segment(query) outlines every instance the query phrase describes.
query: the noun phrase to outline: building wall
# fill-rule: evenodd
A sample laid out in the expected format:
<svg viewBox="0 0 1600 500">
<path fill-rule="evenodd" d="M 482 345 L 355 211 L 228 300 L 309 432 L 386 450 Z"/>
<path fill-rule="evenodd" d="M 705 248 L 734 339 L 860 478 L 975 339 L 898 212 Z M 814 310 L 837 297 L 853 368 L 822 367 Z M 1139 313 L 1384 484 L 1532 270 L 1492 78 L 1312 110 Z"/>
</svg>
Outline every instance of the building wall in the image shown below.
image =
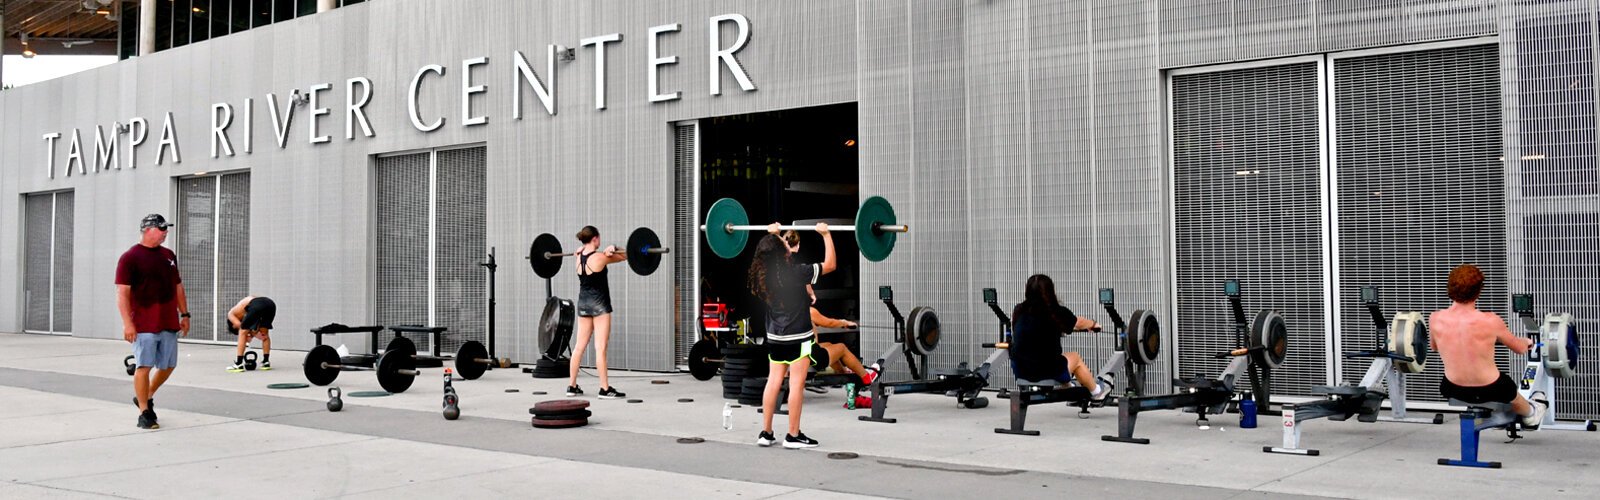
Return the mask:
<svg viewBox="0 0 1600 500">
<path fill-rule="evenodd" d="M 371 315 L 369 155 L 469 143 L 489 145 L 489 242 L 501 257 L 499 335 L 503 353 L 530 360 L 542 286 L 520 260 L 533 236 L 551 231 L 568 245 L 577 226 L 595 223 L 614 241 L 637 225 L 651 226 L 672 242 L 672 226 L 672 121 L 852 101 L 859 102 L 861 194 L 886 196 L 912 229 L 888 261 L 862 264 L 862 322 L 882 324 L 889 318 L 875 303 L 873 285 L 893 285 L 903 311 L 920 304 L 937 308 L 946 328 L 934 367 L 981 359 L 996 327 L 978 290 L 998 287 L 1002 304 L 1016 303 L 1029 273 L 1051 273 L 1069 307 L 1105 320 L 1092 298 L 1095 288 L 1115 287 L 1123 314 L 1146 307 L 1174 328 L 1173 253 L 1164 74 L 1171 69 L 1479 37 L 1500 42 L 1509 185 L 1511 287 L 1534 291 L 1550 309 L 1592 307 L 1593 276 L 1569 269 L 1593 269 L 1599 231 L 1593 143 L 1596 1 L 1524 2 L 1502 0 L 1248 1 L 1091 1 L 654 2 L 394 1 L 372 2 L 215 40 L 0 94 L 0 195 L 13 196 L 0 220 L 0 234 L 18 235 L 20 193 L 75 188 L 79 215 L 74 321 L 79 336 L 112 337 L 117 332 L 109 282 L 115 255 L 132 242 L 138 214 L 170 210 L 174 175 L 248 167 L 253 172 L 252 289 L 280 299 L 283 329 L 293 332 L 330 321 L 359 322 Z M 151 167 L 152 144 L 141 148 L 140 169 L 44 180 L 40 134 L 144 115 L 156 126 L 167 109 L 182 123 L 183 164 Z M 331 144 L 306 144 L 305 108 L 298 108 L 288 148 L 276 149 L 262 96 L 330 81 L 330 101 L 343 101 L 342 81 L 357 75 L 373 80 L 375 139 L 344 140 L 338 109 L 324 124 L 336 137 Z M 618 367 L 661 369 L 670 367 L 671 276 L 614 276 L 619 311 Z M 594 111 L 591 48 L 557 67 L 560 115 L 544 117 L 528 92 L 524 120 L 510 117 L 510 51 L 523 50 L 542 75 L 544 43 L 577 46 L 580 38 L 613 32 L 625 36 L 610 52 L 609 110 Z M 731 11 L 751 19 L 753 38 L 739 56 L 760 90 L 741 93 L 724 71 L 722 97 L 706 95 L 706 18 Z M 217 160 L 206 158 L 205 114 L 213 101 L 241 102 L 256 97 L 255 153 Z M 683 23 L 662 45 L 681 62 L 662 71 L 666 88 L 684 91 L 681 101 L 645 103 L 644 49 L 649 25 Z M 401 98 L 415 69 L 432 62 L 450 68 L 444 79 L 430 79 L 423 108 L 448 117 L 442 130 L 425 134 L 410 127 Z M 489 125 L 462 128 L 458 107 L 460 60 L 489 56 L 475 75 L 490 90 L 473 103 L 489 116 Z M 0 327 L 16 330 L 20 243 L 5 238 L 0 269 Z M 1067 344 L 1096 358 L 1109 353 L 1110 336 L 1073 336 Z M 862 343 L 869 359 L 890 346 L 889 337 L 869 329 Z M 1561 159 L 1560 168 L 1539 167 L 1529 143 Z M 553 283 L 558 294 L 575 290 L 575 280 L 565 273 Z M 1522 216 L 1555 212 L 1572 214 L 1538 220 Z"/>
</svg>

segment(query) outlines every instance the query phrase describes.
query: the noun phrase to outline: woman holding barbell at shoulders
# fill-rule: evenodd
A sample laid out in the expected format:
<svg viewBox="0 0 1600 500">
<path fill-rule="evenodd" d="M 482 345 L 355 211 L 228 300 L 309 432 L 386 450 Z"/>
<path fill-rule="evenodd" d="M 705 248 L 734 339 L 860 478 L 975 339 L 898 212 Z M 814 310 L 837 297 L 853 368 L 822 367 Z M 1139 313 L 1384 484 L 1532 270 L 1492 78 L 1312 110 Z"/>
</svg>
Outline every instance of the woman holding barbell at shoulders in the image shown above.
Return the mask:
<svg viewBox="0 0 1600 500">
<path fill-rule="evenodd" d="M 626 396 L 609 385 L 607 366 L 607 352 L 611 321 L 612 306 L 607 277 L 607 265 L 625 260 L 627 255 L 612 244 L 601 249 L 600 232 L 593 226 L 585 226 L 575 235 L 582 245 L 576 260 L 579 283 L 579 293 L 575 308 L 577 319 L 577 336 L 571 357 L 569 384 L 565 394 L 570 398 L 584 394 L 577 381 L 582 356 L 593 334 L 596 345 L 596 366 L 601 387 L 597 397 L 604 399 L 618 399 Z"/>
<path fill-rule="evenodd" d="M 1054 380 L 1062 384 L 1075 380 L 1092 394 L 1093 399 L 1102 400 L 1112 389 L 1113 384 L 1110 380 L 1095 377 L 1078 352 L 1062 350 L 1061 337 L 1073 331 L 1101 331 L 1101 325 L 1094 320 L 1077 316 L 1058 301 L 1053 280 L 1043 273 L 1029 277 L 1025 286 L 1025 300 L 1013 309 L 1013 339 L 1009 352 L 1016 377 L 1025 380 Z"/>
<path fill-rule="evenodd" d="M 778 442 L 772 432 L 772 419 L 777 407 L 777 398 L 786 373 L 789 378 L 788 431 L 782 446 L 793 449 L 815 447 L 820 443 L 802 434 L 799 428 L 805 390 L 806 375 L 810 364 L 810 352 L 814 345 L 816 334 L 810 315 L 810 297 L 806 288 L 823 275 L 833 272 L 837 266 L 834 244 L 826 223 L 817 223 L 816 230 L 824 242 L 824 262 L 813 264 L 796 262 L 792 256 L 794 248 L 779 235 L 780 223 L 768 225 L 768 234 L 760 239 L 748 273 L 749 290 L 766 306 L 767 345 L 769 353 L 769 376 L 763 395 L 763 430 L 758 436 L 757 445 L 765 447 Z"/>
</svg>

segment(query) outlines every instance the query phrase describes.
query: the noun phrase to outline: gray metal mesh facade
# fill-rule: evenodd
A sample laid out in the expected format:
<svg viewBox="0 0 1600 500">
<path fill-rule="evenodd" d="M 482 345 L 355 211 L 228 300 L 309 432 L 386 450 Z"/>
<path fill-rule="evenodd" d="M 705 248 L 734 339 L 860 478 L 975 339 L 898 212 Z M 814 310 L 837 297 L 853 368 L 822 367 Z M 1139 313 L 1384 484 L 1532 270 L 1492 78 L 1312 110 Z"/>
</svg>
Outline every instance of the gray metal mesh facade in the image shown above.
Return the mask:
<svg viewBox="0 0 1600 500">
<path fill-rule="evenodd" d="M 374 252 L 376 259 L 376 323 L 386 326 L 427 324 L 429 319 L 429 245 L 431 152 L 381 157 L 375 161 L 374 227 L 375 231 Z M 378 348 L 382 349 L 394 337 L 388 330 L 378 334 Z M 427 349 L 426 339 L 412 338 L 419 349 Z"/>
<path fill-rule="evenodd" d="M 435 241 L 436 263 L 436 310 L 433 325 L 450 328 L 441 342 L 441 354 L 452 354 L 467 340 L 487 343 L 487 273 L 478 263 L 487 258 L 485 227 L 486 206 L 486 147 L 440 150 L 436 159 L 437 176 Z M 414 339 L 421 348 L 425 339 Z"/>
<path fill-rule="evenodd" d="M 73 258 L 75 251 L 75 192 L 68 191 L 55 193 L 53 233 L 51 236 L 53 240 L 53 275 L 52 282 L 53 294 L 51 331 L 55 333 L 68 333 L 73 331 L 72 323 L 74 276 Z"/>
<path fill-rule="evenodd" d="M 1533 293 L 1538 312 L 1571 312 L 1576 319 L 1584 348 L 1575 377 L 1557 381 L 1558 418 L 1600 418 L 1600 360 L 1589 346 L 1600 345 L 1600 251 L 1600 169 L 1596 165 L 1596 22 L 1600 6 L 1591 1 L 1520 2 L 1501 10 L 1499 50 L 1505 113 L 1508 174 L 1508 269 L 1511 292 Z M 1524 361 L 1513 356 L 1514 367 Z"/>
<path fill-rule="evenodd" d="M 386 326 L 413 325 L 440 326 L 448 328 L 438 347 L 441 354 L 453 354 L 465 340 L 487 341 L 487 274 L 477 263 L 487 258 L 486 231 L 486 147 L 472 147 L 381 157 L 376 160 L 376 213 L 377 323 Z M 409 336 L 422 352 L 431 348 L 426 337 Z M 395 336 L 387 330 L 377 336 L 380 350 Z"/>
<path fill-rule="evenodd" d="M 1398 311 L 1433 311 L 1450 305 L 1443 289 L 1447 275 L 1454 266 L 1468 262 L 1479 266 L 1488 278 L 1478 308 L 1504 315 L 1510 312 L 1506 273 L 1506 217 L 1501 108 L 1495 44 L 1334 59 L 1333 72 L 1337 203 L 1339 336 L 1333 353 L 1373 348 L 1374 327 L 1360 299 L 1360 286 L 1379 285 L 1386 316 Z M 1408 376 L 1407 396 L 1415 400 L 1443 401 L 1437 390 L 1444 368 L 1435 358 L 1424 373 Z M 1341 369 L 1343 381 L 1358 381 L 1367 368 L 1367 361 L 1346 361 Z M 1501 349 L 1498 358 L 1504 370 L 1510 370 L 1508 351 Z"/>
<path fill-rule="evenodd" d="M 51 317 L 53 305 L 52 275 L 54 258 L 53 251 L 56 195 L 51 193 L 25 195 L 24 204 L 26 231 L 24 238 L 25 242 L 24 275 L 24 328 L 28 331 L 45 333 L 53 331 Z"/>
<path fill-rule="evenodd" d="M 671 243 L 674 250 L 667 258 L 671 261 L 674 285 L 675 363 L 686 360 L 692 345 L 699 338 L 699 286 L 696 273 L 696 264 L 699 257 L 698 247 L 703 240 L 698 229 L 700 216 L 697 211 L 698 157 L 697 133 L 698 123 L 674 126 L 674 220 Z"/>
<path fill-rule="evenodd" d="M 168 244 L 177 253 L 180 273 L 191 313 L 189 340 L 227 340 L 226 328 L 218 328 L 221 323 L 221 314 L 217 313 L 218 301 L 215 295 L 216 284 L 218 203 L 217 194 L 218 179 L 215 175 L 178 180 L 178 215 L 175 219 L 177 241 Z"/>
<path fill-rule="evenodd" d="M 252 292 L 249 278 L 251 241 L 250 224 L 251 207 L 250 192 L 250 172 L 239 172 L 219 176 L 218 239 L 216 243 L 217 256 L 216 277 L 216 309 L 214 314 L 219 340 L 234 342 L 237 338 L 227 334 L 226 316 L 229 309 Z"/>
<path fill-rule="evenodd" d="M 1265 308 L 1281 311 L 1289 330 L 1288 360 L 1271 374 L 1273 395 L 1309 395 L 1309 387 L 1326 383 L 1329 347 L 1324 326 L 1323 214 L 1320 202 L 1321 164 L 1318 64 L 1298 63 L 1171 77 L 1177 308 L 1175 333 L 1178 341 L 1177 373 L 1184 376 L 1219 374 L 1230 360 L 1213 358 L 1212 354 L 1244 346 L 1235 337 L 1232 315 L 1221 288 L 1226 279 L 1242 280 L 1246 320 Z"/>
</svg>

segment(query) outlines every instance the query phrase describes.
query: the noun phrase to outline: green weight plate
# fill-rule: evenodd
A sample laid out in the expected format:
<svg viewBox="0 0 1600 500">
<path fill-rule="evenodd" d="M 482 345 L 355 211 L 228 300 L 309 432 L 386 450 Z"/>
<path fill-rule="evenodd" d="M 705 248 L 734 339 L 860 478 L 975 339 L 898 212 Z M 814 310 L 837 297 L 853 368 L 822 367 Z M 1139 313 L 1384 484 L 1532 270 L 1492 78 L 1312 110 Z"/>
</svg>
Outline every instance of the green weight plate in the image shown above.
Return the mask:
<svg viewBox="0 0 1600 500">
<path fill-rule="evenodd" d="M 266 386 L 270 389 L 297 389 L 308 388 L 310 384 L 302 383 L 273 383 Z"/>
<path fill-rule="evenodd" d="M 659 268 L 664 254 L 647 252 L 646 250 L 663 247 L 659 238 L 651 229 L 641 226 L 632 232 L 627 241 L 626 252 L 627 262 L 631 270 L 641 276 L 647 276 L 652 274 Z"/>
<path fill-rule="evenodd" d="M 888 201 L 878 196 L 873 196 L 866 199 L 859 208 L 854 223 L 856 228 L 855 235 L 859 251 L 868 261 L 877 262 L 885 260 L 893 251 L 898 233 L 874 230 L 875 226 L 898 224 L 893 208 Z"/>
<path fill-rule="evenodd" d="M 457 373 L 467 380 L 476 380 L 486 372 L 488 365 L 476 360 L 481 359 L 488 359 L 489 355 L 484 344 L 476 341 L 467 341 L 460 346 L 454 359 L 454 365 Z"/>
<path fill-rule="evenodd" d="M 713 204 L 706 215 L 704 232 L 708 248 L 716 255 L 725 259 L 735 258 L 745 250 L 749 237 L 748 231 L 728 231 L 723 229 L 730 224 L 736 226 L 749 224 L 747 212 L 737 201 L 730 198 L 722 198 Z"/>
<path fill-rule="evenodd" d="M 331 384 L 338 376 L 340 370 L 336 368 L 324 367 L 324 363 L 332 365 L 340 364 L 340 358 L 335 348 L 328 345 L 318 345 L 308 352 L 303 363 L 304 374 L 309 382 L 318 386 L 325 386 Z"/>
<path fill-rule="evenodd" d="M 561 245 L 556 237 L 548 233 L 537 235 L 531 244 L 528 257 L 529 263 L 537 276 L 547 279 L 552 278 L 559 272 L 561 265 L 561 257 L 547 259 L 543 256 L 547 253 L 562 253 Z"/>
<path fill-rule="evenodd" d="M 345 396 L 362 398 L 379 397 L 384 397 L 391 396 L 392 393 L 385 391 L 356 391 L 354 392 L 346 393 Z"/>
</svg>

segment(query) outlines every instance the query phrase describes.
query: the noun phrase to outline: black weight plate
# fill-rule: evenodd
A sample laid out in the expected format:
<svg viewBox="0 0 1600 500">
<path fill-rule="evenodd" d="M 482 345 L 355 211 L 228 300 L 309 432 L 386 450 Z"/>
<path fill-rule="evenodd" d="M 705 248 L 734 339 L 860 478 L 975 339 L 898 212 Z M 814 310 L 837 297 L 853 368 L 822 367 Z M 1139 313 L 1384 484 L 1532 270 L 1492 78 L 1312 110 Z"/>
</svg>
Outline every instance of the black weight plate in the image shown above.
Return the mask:
<svg viewBox="0 0 1600 500">
<path fill-rule="evenodd" d="M 534 413 L 554 413 L 566 411 L 573 411 L 590 407 L 590 402 L 585 400 L 571 399 L 564 399 L 562 400 L 549 400 L 536 403 L 533 408 Z"/>
<path fill-rule="evenodd" d="M 532 420 L 532 426 L 537 428 L 552 429 L 571 428 L 584 426 L 588 424 L 588 419 L 552 420 L 540 420 L 536 418 Z"/>
<path fill-rule="evenodd" d="M 340 364 L 340 358 L 335 348 L 328 345 L 318 345 L 308 352 L 304 359 L 303 365 L 304 373 L 308 382 L 318 386 L 325 386 L 331 384 L 338 376 L 340 369 L 322 366 L 325 364 L 335 365 Z"/>
<path fill-rule="evenodd" d="M 555 236 L 548 233 L 537 235 L 531 244 L 528 257 L 531 267 L 537 276 L 547 279 L 553 278 L 559 272 L 561 265 L 561 257 L 547 259 L 543 256 L 547 253 L 561 254 L 562 250 L 559 241 Z"/>
<path fill-rule="evenodd" d="M 1259 312 L 1252 323 L 1249 341 L 1252 351 L 1253 361 L 1268 369 L 1274 369 L 1280 366 L 1286 358 L 1288 340 L 1286 323 L 1281 314 L 1273 310 L 1264 310 Z"/>
<path fill-rule="evenodd" d="M 550 296 L 541 315 L 538 337 L 539 347 L 546 358 L 559 357 L 563 354 L 567 347 L 567 342 L 571 337 L 575 320 L 575 310 L 572 301 Z"/>
<path fill-rule="evenodd" d="M 454 364 L 457 373 L 467 380 L 476 380 L 486 372 L 488 365 L 476 360 L 483 359 L 488 359 L 489 355 L 484 344 L 476 341 L 467 341 L 460 346 L 454 359 Z"/>
<path fill-rule="evenodd" d="M 627 262 L 631 270 L 640 276 L 647 276 L 652 274 L 659 268 L 663 254 L 646 252 L 653 248 L 662 248 L 661 241 L 653 231 L 645 227 L 639 227 L 632 232 L 627 241 L 626 252 Z"/>
<path fill-rule="evenodd" d="M 702 381 L 709 380 L 716 376 L 719 362 L 712 360 L 722 356 L 712 339 L 702 339 L 692 345 L 687 362 L 690 372 L 695 379 Z"/>
<path fill-rule="evenodd" d="M 379 385 L 391 393 L 402 393 L 408 389 L 416 379 L 414 375 L 399 373 L 403 370 L 415 371 L 416 367 L 415 361 L 412 357 L 410 352 L 398 351 L 385 352 L 379 358 L 376 369 Z"/>
<path fill-rule="evenodd" d="M 592 416 L 592 411 L 587 409 L 577 409 L 579 410 L 570 411 L 547 413 L 535 412 L 531 409 L 530 412 L 536 418 L 544 420 L 556 420 L 586 418 Z"/>
<path fill-rule="evenodd" d="M 408 352 L 414 355 L 418 353 L 415 343 L 407 337 L 397 336 L 388 343 L 385 349 L 384 353 L 393 352 Z"/>
<path fill-rule="evenodd" d="M 908 317 L 905 335 L 908 345 L 914 353 L 926 355 L 931 353 L 937 346 L 940 339 L 940 322 L 933 308 L 926 306 L 914 307 Z"/>
<path fill-rule="evenodd" d="M 1140 309 L 1132 313 L 1127 334 L 1130 343 L 1127 348 L 1128 354 L 1136 365 L 1147 365 L 1156 361 L 1159 355 L 1162 341 L 1159 323 L 1154 313 L 1150 311 Z"/>
</svg>

